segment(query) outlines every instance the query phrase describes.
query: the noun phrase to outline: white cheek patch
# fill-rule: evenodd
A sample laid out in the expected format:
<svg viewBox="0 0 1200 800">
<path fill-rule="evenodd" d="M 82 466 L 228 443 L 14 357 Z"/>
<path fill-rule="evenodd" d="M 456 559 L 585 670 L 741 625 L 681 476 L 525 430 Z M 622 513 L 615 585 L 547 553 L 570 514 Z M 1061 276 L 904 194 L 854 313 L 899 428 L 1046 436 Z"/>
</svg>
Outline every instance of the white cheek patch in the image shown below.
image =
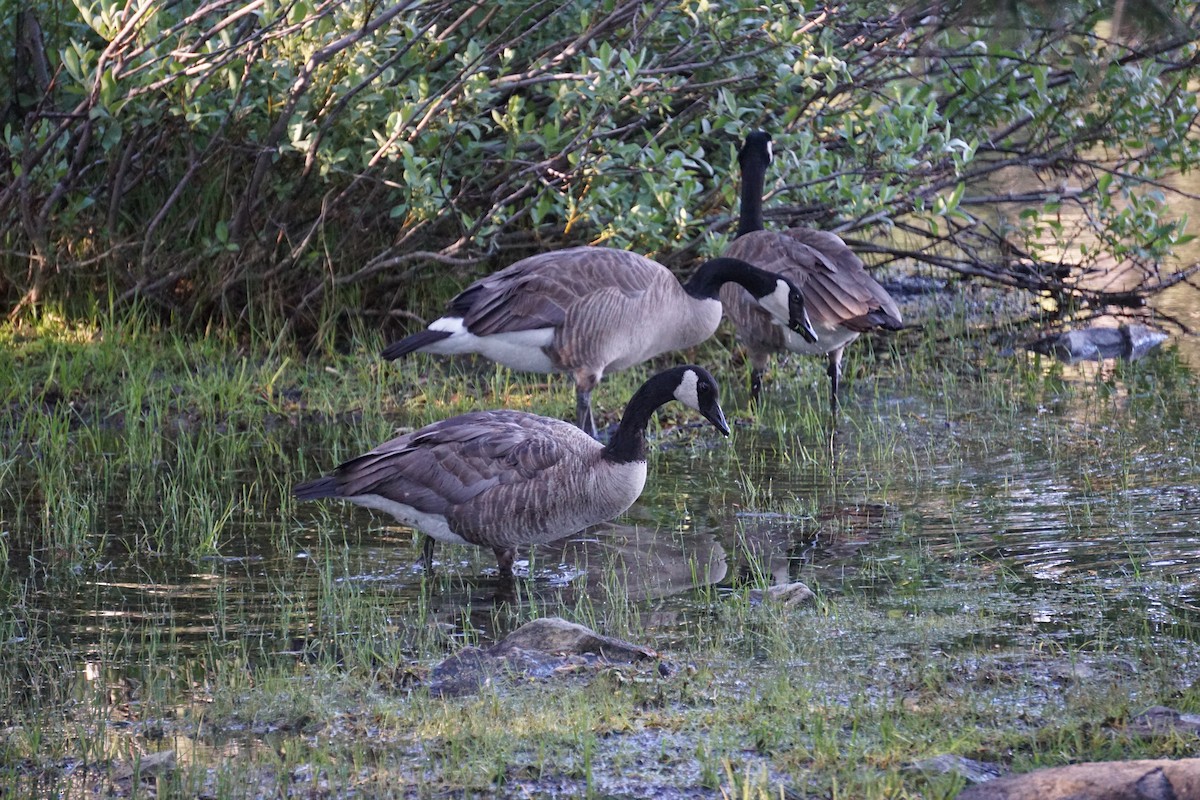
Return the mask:
<svg viewBox="0 0 1200 800">
<path fill-rule="evenodd" d="M 697 387 L 699 379 L 697 373 L 690 369 L 685 371 L 679 384 L 673 394 L 675 398 L 685 405 L 694 410 L 699 410 L 699 403 Z"/>
<path fill-rule="evenodd" d="M 787 282 L 781 279 L 777 280 L 776 289 L 770 294 L 759 298 L 758 302 L 774 319 L 777 324 L 787 327 L 790 319 L 790 305 L 789 301 L 791 289 Z"/>
<path fill-rule="evenodd" d="M 773 143 L 769 139 L 766 144 L 766 152 L 767 150 L 768 161 L 773 161 Z"/>
</svg>

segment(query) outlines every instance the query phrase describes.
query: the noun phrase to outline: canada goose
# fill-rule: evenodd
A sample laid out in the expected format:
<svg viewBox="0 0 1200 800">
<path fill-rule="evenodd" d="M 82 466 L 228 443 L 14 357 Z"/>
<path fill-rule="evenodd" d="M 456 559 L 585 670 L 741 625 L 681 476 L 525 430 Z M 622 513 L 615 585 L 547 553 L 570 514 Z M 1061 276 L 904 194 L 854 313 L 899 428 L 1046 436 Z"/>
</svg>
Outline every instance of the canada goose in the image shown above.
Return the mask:
<svg viewBox="0 0 1200 800">
<path fill-rule="evenodd" d="M 627 403 L 622 420 L 606 447 L 570 423 L 515 410 L 495 410 L 469 413 L 443 420 L 393 439 L 339 466 L 332 474 L 296 486 L 292 493 L 301 500 L 335 497 L 384 512 L 427 535 L 424 552 L 425 568 L 431 568 L 433 541 L 492 547 L 502 576 L 511 576 L 516 545 L 550 542 L 625 512 L 641 493 L 647 476 L 645 431 L 653 411 L 673 398 L 698 411 L 726 436 L 729 430 L 718 400 L 718 387 L 712 376 L 700 366 L 689 365 L 664 370 L 647 380 Z"/>
<path fill-rule="evenodd" d="M 901 312 L 886 290 L 867 273 L 862 262 L 840 237 L 828 232 L 796 227 L 780 233 L 764 230 L 762 204 L 765 175 L 772 158 L 770 134 L 764 131 L 749 132 L 738 156 L 742 175 L 739 226 L 734 240 L 726 249 L 725 256 L 748 261 L 766 270 L 787 276 L 803 293 L 817 339 L 803 339 L 770 323 L 770 316 L 755 299 L 736 286 L 725 286 L 719 294 L 752 363 L 751 395 L 757 401 L 769 355 L 785 350 L 808 355 L 827 355 L 831 390 L 831 408 L 836 414 L 843 349 L 863 332 L 877 328 L 901 329 Z"/>
<path fill-rule="evenodd" d="M 413 352 L 441 354 L 476 353 L 514 369 L 537 372 L 567 372 L 573 376 L 576 388 L 576 413 L 579 427 L 593 437 L 596 433 L 590 394 L 606 372 L 627 368 L 660 354 L 697 345 L 713 335 L 721 319 L 720 289 L 727 281 L 736 283 L 763 308 L 763 319 L 798 332 L 798 336 L 815 340 L 800 291 L 787 280 L 732 257 L 707 260 L 683 286 L 666 267 L 648 258 L 624 250 L 586 246 L 533 255 L 472 284 L 450 301 L 447 313 L 424 330 L 391 344 L 381 354 L 390 361 Z"/>
</svg>

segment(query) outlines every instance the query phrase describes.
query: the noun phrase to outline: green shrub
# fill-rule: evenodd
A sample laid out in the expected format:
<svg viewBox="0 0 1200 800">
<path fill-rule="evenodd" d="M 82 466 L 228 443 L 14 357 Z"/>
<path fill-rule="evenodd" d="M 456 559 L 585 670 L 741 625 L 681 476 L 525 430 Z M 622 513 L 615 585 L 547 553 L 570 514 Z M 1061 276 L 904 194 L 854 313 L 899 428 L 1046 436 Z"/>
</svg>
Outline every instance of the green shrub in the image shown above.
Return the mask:
<svg viewBox="0 0 1200 800">
<path fill-rule="evenodd" d="M 879 2 L 827 8 L 808 3 L 727 2 L 403 3 L 220 0 L 212 3 L 0 1 L 0 24 L 13 32 L 17 57 L 6 63 L 0 198 L 4 256 L 0 262 L 0 298 L 18 314 L 50 300 L 66 306 L 141 299 L 201 320 L 287 319 L 309 325 L 344 307 L 378 315 L 399 307 L 423 314 L 466 279 L 542 249 L 586 242 L 631 248 L 678 267 L 721 247 L 735 209 L 735 151 L 742 134 L 767 125 L 778 139 L 771 224 L 820 224 L 862 234 L 860 248 L 988 278 L 997 283 L 1089 299 L 1059 265 L 1081 234 L 1062 222 L 1064 204 L 1087 230 L 1085 250 L 1153 263 L 1184 237 L 1163 196 L 1139 187 L 1195 160 L 1195 42 L 1182 15 L 1196 11 L 1178 0 L 1179 18 L 1158 37 L 1101 35 L 1106 5 L 1065 3 L 1049 21 L 1032 5 L 1022 27 L 998 37 L 991 20 L 906 16 Z M 1071 183 L 1070 195 L 1044 182 L 1019 200 L 1026 213 L 997 221 L 992 211 L 1002 193 L 974 191 L 1003 168 Z M 1153 292 L 1160 276 L 1151 268 L 1141 289 Z"/>
</svg>

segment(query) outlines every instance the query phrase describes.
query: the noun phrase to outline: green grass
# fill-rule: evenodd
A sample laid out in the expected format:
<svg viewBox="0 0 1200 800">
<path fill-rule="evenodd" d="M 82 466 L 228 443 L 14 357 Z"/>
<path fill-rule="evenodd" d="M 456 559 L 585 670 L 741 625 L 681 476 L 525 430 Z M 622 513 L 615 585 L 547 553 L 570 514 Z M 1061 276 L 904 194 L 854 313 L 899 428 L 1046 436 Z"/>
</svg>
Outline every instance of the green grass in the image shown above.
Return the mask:
<svg viewBox="0 0 1200 800">
<path fill-rule="evenodd" d="M 0 781 L 16 794 L 239 797 L 475 793 L 593 794 L 699 787 L 729 797 L 954 797 L 963 779 L 912 770 L 913 763 L 945 752 L 1021 770 L 1080 760 L 1186 755 L 1195 742 L 1130 738 L 1122 725 L 1156 702 L 1194 712 L 1198 695 L 1186 676 L 1200 640 L 1187 579 L 1154 569 L 1139 533 L 1195 494 L 1196 441 L 1196 381 L 1172 354 L 1095 375 L 1028 358 L 1003 359 L 969 330 L 908 331 L 885 346 L 858 343 L 848 352 L 848 402 L 830 446 L 826 380 L 820 360 L 795 358 L 773 368 L 761 408 L 751 411 L 741 371 L 718 371 L 727 413 L 740 421 L 728 442 L 704 428 L 673 429 L 695 415 L 666 408 L 644 499 L 621 522 L 649 530 L 688 588 L 661 598 L 669 561 L 643 571 L 611 554 L 598 556 L 591 583 L 519 583 L 509 602 L 491 602 L 490 554 L 439 546 L 440 569 L 430 581 L 413 570 L 417 540 L 377 515 L 333 503 L 296 504 L 289 488 L 407 428 L 473 408 L 508 406 L 568 417 L 574 400 L 566 380 L 516 374 L 463 360 L 378 361 L 380 341 L 363 331 L 347 351 L 305 355 L 264 334 L 186 339 L 138 317 L 78 324 L 46 318 L 40 328 L 0 328 L 0 429 L 15 446 L 0 456 Z M 542 616 L 561 616 L 659 649 L 670 669 L 626 665 L 485 689 L 470 698 L 431 698 L 422 683 L 440 659 Z M 1110 558 L 1047 578 L 1029 574 L 1018 530 L 1054 523 L 1063 538 L 1096 535 Z M 816 601 L 795 610 L 751 601 L 778 565 L 814 553 L 798 574 L 817 591 Z M 606 377 L 595 400 L 611 420 L 649 367 Z M 130 767 L 163 749 L 176 751 L 176 766 L 134 781 Z M 731 352 L 718 340 L 685 357 L 720 368 Z M 713 552 L 720 545 L 725 572 L 716 585 L 704 585 Z M 1023 496 L 1040 492 L 1058 505 L 1021 505 Z M 555 574 L 553 559 L 539 555 L 533 568 Z M 77 608 L 96 611 L 79 627 Z"/>
</svg>

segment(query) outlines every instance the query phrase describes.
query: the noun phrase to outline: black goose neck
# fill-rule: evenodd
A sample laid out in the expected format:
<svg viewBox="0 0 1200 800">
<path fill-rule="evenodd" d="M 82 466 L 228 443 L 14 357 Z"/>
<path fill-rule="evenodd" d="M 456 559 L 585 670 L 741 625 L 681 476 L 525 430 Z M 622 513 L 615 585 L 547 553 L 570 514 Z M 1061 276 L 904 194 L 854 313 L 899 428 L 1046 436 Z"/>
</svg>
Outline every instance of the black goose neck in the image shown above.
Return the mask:
<svg viewBox="0 0 1200 800">
<path fill-rule="evenodd" d="M 637 390 L 627 404 L 620 423 L 602 453 L 602 458 L 611 463 L 622 464 L 643 461 L 647 459 L 646 430 L 651 416 L 659 407 L 674 398 L 674 387 L 679 383 L 670 373 L 660 373 L 650 379 Z"/>
<path fill-rule="evenodd" d="M 691 297 L 702 299 L 718 299 L 721 287 L 726 283 L 733 282 L 741 285 L 757 297 L 770 292 L 776 287 L 774 278 L 748 262 L 728 257 L 720 257 L 704 262 L 683 287 Z"/>
<path fill-rule="evenodd" d="M 768 159 L 766 154 L 745 149 L 739 157 L 742 179 L 739 216 L 739 222 L 735 238 L 748 233 L 765 229 L 763 214 L 763 196 Z"/>
</svg>

